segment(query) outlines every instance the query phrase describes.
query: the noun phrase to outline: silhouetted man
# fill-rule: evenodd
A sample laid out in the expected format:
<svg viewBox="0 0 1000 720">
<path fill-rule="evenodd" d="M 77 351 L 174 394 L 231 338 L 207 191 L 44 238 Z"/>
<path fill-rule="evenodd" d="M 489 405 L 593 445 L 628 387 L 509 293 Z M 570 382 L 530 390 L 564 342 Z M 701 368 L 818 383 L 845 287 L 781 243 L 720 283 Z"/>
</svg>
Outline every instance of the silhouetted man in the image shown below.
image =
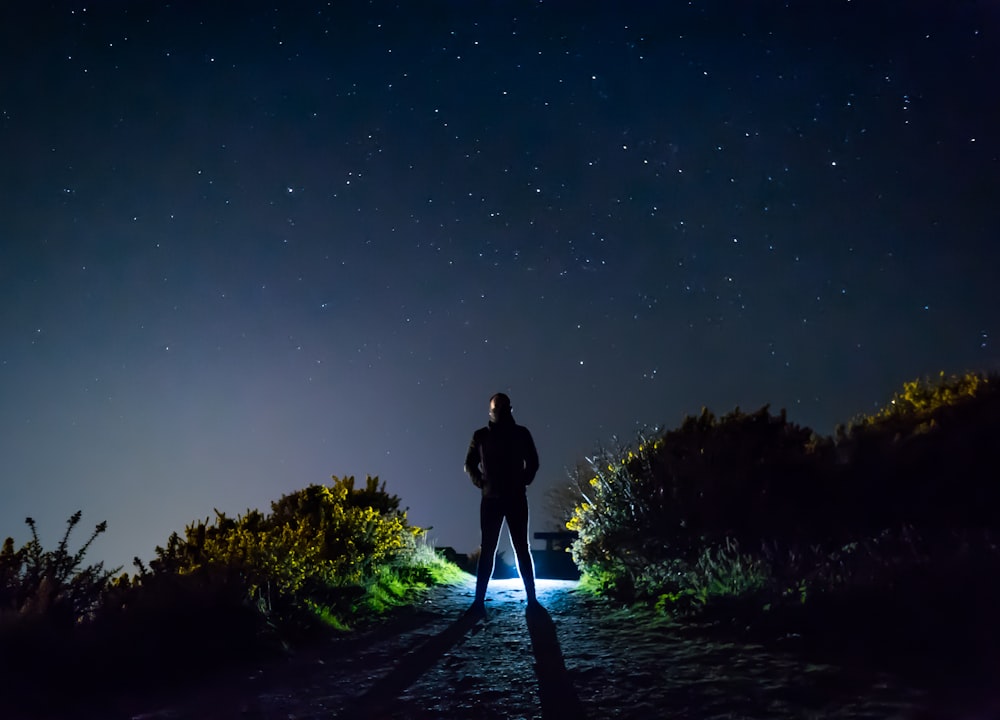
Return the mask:
<svg viewBox="0 0 1000 720">
<path fill-rule="evenodd" d="M 496 552 L 503 520 L 507 521 L 508 532 L 515 551 L 518 570 L 523 581 L 529 605 L 536 604 L 533 563 L 529 548 L 528 531 L 529 514 L 526 493 L 526 488 L 534 479 L 539 467 L 538 455 L 531 435 L 527 428 L 514 422 L 510 398 L 501 392 L 490 397 L 490 420 L 487 426 L 475 431 L 466 456 L 465 469 L 476 486 L 482 490 L 480 513 L 482 536 L 475 599 L 472 610 L 483 613 L 487 586 L 493 571 Z"/>
</svg>

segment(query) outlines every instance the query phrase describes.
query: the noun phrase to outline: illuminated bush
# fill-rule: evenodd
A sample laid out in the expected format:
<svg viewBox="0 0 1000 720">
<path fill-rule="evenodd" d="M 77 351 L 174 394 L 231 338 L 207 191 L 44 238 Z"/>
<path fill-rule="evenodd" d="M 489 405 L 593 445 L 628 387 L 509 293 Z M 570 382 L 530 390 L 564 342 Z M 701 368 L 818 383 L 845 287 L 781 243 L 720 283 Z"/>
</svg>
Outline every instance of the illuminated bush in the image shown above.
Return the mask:
<svg viewBox="0 0 1000 720">
<path fill-rule="evenodd" d="M 995 441 L 1000 429 L 1000 384 L 992 377 L 968 374 L 906 383 L 883 411 L 838 429 L 835 438 L 823 437 L 770 414 L 767 407 L 749 414 L 737 410 L 718 419 L 705 409 L 698 417 L 687 417 L 676 429 L 639 438 L 633 446 L 598 453 L 574 479 L 579 500 L 566 526 L 579 533 L 571 551 L 592 586 L 625 596 L 659 599 L 661 607 L 706 604 L 712 597 L 739 596 L 805 597 L 819 589 L 827 590 L 898 571 L 893 554 L 908 544 L 885 538 L 925 537 L 934 544 L 948 543 L 953 531 L 1000 530 L 1000 477 L 996 473 Z"/>
<path fill-rule="evenodd" d="M 175 532 L 164 547 L 157 547 L 157 559 L 151 563 L 152 575 L 204 573 L 238 577 L 248 598 L 267 614 L 295 612 L 307 609 L 319 617 L 347 616 L 356 610 L 372 580 L 387 564 L 414 548 L 414 540 L 421 531 L 407 524 L 405 511 L 399 510 L 399 497 L 388 494 L 376 478 L 369 477 L 364 488 L 355 489 L 353 477 L 335 478 L 330 486 L 312 485 L 274 501 L 270 515 L 253 510 L 234 519 L 217 512 L 214 522 L 201 521 L 187 525 L 183 539 Z"/>
<path fill-rule="evenodd" d="M 910 420 L 923 421 L 932 419 L 935 413 L 945 408 L 963 404 L 972 400 L 986 391 L 991 379 L 980 373 L 966 373 L 962 375 L 946 376 L 943 370 L 935 381 L 928 378 L 917 379 L 904 383 L 902 390 L 894 394 L 885 408 L 870 416 L 862 416 L 861 422 L 866 425 L 875 425 L 894 420 Z"/>
<path fill-rule="evenodd" d="M 174 533 L 147 567 L 136 558 L 137 574 L 114 577 L 99 564 L 83 568 L 82 559 L 92 540 L 107 528 L 103 522 L 77 553 L 68 551 L 68 536 L 81 517 L 75 514 L 55 551 L 43 551 L 30 518 L 33 540 L 18 550 L 10 538 L 0 548 L 0 674 L 8 685 L 3 707 L 18 717 L 65 717 L 81 715 L 80 701 L 108 691 L 109 677 L 120 692 L 175 691 L 180 685 L 287 648 L 326 637 L 319 629 L 346 629 L 411 600 L 417 588 L 467 577 L 455 565 L 444 560 L 421 539 L 422 529 L 409 526 L 399 499 L 372 477 L 356 489 L 353 478 L 334 478 L 330 485 L 313 485 L 282 497 L 271 505 L 271 512 L 250 511 L 234 519 L 216 511 L 216 517 L 188 525 L 182 535 Z"/>
<path fill-rule="evenodd" d="M 785 537 L 815 526 L 799 509 L 814 492 L 816 459 L 831 451 L 808 430 L 788 423 L 783 413 L 773 417 L 766 406 L 751 415 L 737 410 L 717 420 L 707 409 L 698 417 L 687 417 L 678 429 L 659 434 L 653 440 L 641 439 L 635 448 L 591 457 L 592 478 L 580 484 L 582 500 L 567 526 L 580 535 L 573 545 L 574 558 L 586 572 L 599 575 L 625 592 L 663 583 L 663 566 L 672 566 L 664 577 L 683 578 L 707 548 L 716 548 L 734 540 L 752 546 L 765 537 Z"/>
<path fill-rule="evenodd" d="M 995 442 L 1000 431 L 1000 384 L 996 377 L 973 373 L 948 377 L 942 373 L 936 380 L 924 379 L 905 383 L 881 412 L 858 418 L 845 429 L 839 429 L 837 440 L 838 455 L 847 471 L 842 473 L 842 493 L 856 509 L 847 519 L 859 530 L 869 534 L 900 524 L 914 524 L 928 531 L 945 531 L 951 528 L 994 527 L 997 516 L 995 509 L 1000 501 L 1000 477 L 996 472 Z"/>
</svg>

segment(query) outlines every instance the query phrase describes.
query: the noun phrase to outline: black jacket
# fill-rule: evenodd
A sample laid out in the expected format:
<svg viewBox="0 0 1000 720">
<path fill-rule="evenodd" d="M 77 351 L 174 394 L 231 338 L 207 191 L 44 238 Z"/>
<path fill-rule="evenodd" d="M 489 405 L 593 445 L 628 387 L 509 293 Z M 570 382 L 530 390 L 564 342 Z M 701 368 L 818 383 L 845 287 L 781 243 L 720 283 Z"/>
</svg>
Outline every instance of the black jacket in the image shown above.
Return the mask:
<svg viewBox="0 0 1000 720">
<path fill-rule="evenodd" d="M 525 493 L 525 489 L 534 479 L 539 467 L 538 455 L 531 435 L 527 428 L 516 424 L 511 416 L 495 421 L 491 420 L 488 426 L 475 431 L 466 456 L 465 469 L 476 486 L 482 489 L 483 497 L 493 498 L 514 496 Z"/>
</svg>

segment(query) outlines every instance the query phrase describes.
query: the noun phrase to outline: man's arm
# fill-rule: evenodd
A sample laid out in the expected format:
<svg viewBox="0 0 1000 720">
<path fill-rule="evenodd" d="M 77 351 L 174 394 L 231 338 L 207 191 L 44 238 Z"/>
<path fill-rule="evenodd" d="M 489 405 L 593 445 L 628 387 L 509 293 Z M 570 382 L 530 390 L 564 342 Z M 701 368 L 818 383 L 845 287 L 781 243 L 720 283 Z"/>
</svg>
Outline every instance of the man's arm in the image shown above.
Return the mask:
<svg viewBox="0 0 1000 720">
<path fill-rule="evenodd" d="M 483 483 L 482 472 L 480 468 L 480 453 L 476 435 L 474 434 L 466 454 L 464 469 L 469 476 L 476 487 L 481 488 Z"/>
<path fill-rule="evenodd" d="M 533 481 L 539 468 L 539 460 L 536 448 L 531 435 L 527 428 L 523 429 L 523 454 L 525 469 L 525 484 L 528 485 Z"/>
</svg>

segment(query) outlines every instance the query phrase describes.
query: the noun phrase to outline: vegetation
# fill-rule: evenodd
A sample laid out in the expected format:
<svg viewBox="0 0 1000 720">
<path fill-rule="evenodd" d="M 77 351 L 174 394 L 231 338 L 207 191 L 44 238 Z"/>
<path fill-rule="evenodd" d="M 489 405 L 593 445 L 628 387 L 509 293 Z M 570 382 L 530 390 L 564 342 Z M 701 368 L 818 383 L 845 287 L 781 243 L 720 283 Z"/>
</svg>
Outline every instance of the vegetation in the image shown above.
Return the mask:
<svg viewBox="0 0 1000 720">
<path fill-rule="evenodd" d="M 895 642 L 922 623 L 914 637 L 927 637 L 929 617 L 952 634 L 980 642 L 1000 633 L 992 613 L 973 612 L 1000 598 L 1000 556 L 995 539 L 999 523 L 1000 484 L 996 474 L 995 438 L 1000 426 L 1000 379 L 972 373 L 907 382 L 878 414 L 860 416 L 828 438 L 788 422 L 783 411 L 774 416 L 766 406 L 751 414 L 736 410 L 718 419 L 706 409 L 674 429 L 641 436 L 633 445 L 597 453 L 572 479 L 578 501 L 566 514 L 568 527 L 579 534 L 571 550 L 589 588 L 622 600 L 646 602 L 677 618 L 727 619 L 765 626 L 790 619 L 829 634 L 841 633 L 848 622 L 853 636 L 867 618 L 870 632 Z"/>
<path fill-rule="evenodd" d="M 80 519 L 80 512 L 71 516 L 65 536 L 54 551 L 43 551 L 30 518 L 33 539 L 18 550 L 8 538 L 0 556 L 0 671 L 35 709 L 101 687 L 93 672 L 115 678 L 116 689 L 171 684 L 324 637 L 371 621 L 392 608 L 412 602 L 417 591 L 431 584 L 454 582 L 466 575 L 422 541 L 422 530 L 409 525 L 399 500 L 373 477 L 357 489 L 353 478 L 334 478 L 331 485 L 313 485 L 278 499 L 267 514 L 254 510 L 233 519 L 217 511 L 214 520 L 196 521 L 168 539 L 148 567 L 136 559 L 137 574 L 115 576 L 99 564 L 83 568 L 83 558 L 93 539 L 107 527 L 103 522 L 76 554 L 68 550 L 69 535 Z"/>
<path fill-rule="evenodd" d="M 91 617 L 100 604 L 103 595 L 116 571 L 104 571 L 103 563 L 82 567 L 83 559 L 91 543 L 107 529 L 106 522 L 98 524 L 90 537 L 76 553 L 69 553 L 69 536 L 82 518 L 82 512 L 76 512 L 68 519 L 66 531 L 54 551 L 44 551 L 38 537 L 35 521 L 30 517 L 25 520 L 31 531 L 32 539 L 22 548 L 15 550 L 13 539 L 8 537 L 0 550 L 0 629 L 19 618 L 44 618 L 47 622 L 70 625 L 79 619 Z"/>
<path fill-rule="evenodd" d="M 853 641 L 864 642 L 865 658 L 878 646 L 906 655 L 920 642 L 965 658 L 1000 646 L 1000 625 L 993 610 L 1000 601 L 1000 551 L 997 546 L 1000 498 L 994 443 L 1000 424 L 1000 378 L 975 373 L 907 382 L 877 414 L 859 416 L 826 438 L 766 407 L 747 413 L 738 409 L 718 418 L 706 409 L 670 430 L 651 431 L 630 444 L 598 452 L 573 473 L 563 520 L 578 535 L 571 550 L 587 588 L 620 600 L 645 603 L 674 618 Z M 234 518 L 218 512 L 170 536 L 147 567 L 137 559 L 134 575 L 83 563 L 88 547 L 107 527 L 101 522 L 75 553 L 68 545 L 82 514 L 75 512 L 55 550 L 43 550 L 30 517 L 31 540 L 19 549 L 9 537 L 0 550 L 0 673 L 36 716 L 59 708 L 51 703 L 96 691 L 169 685 L 368 623 L 392 608 L 412 602 L 418 589 L 467 577 L 423 541 L 422 529 L 410 526 L 397 498 L 371 477 L 359 488 L 352 477 L 334 478 L 330 485 L 312 485 L 278 499 L 266 513 L 254 509 Z"/>
<path fill-rule="evenodd" d="M 219 512 L 211 524 L 208 519 L 187 526 L 184 538 L 174 533 L 164 547 L 158 547 L 150 570 L 140 574 L 140 583 L 149 581 L 149 577 L 200 574 L 216 577 L 219 583 L 235 582 L 242 596 L 252 601 L 265 617 L 280 624 L 309 622 L 310 618 L 323 618 L 335 627 L 346 627 L 352 618 L 380 605 L 378 585 L 390 571 L 402 569 L 398 558 L 411 558 L 420 529 L 409 527 L 398 497 L 388 494 L 375 478 L 368 478 L 365 488 L 354 489 L 354 478 L 335 479 L 331 486 L 313 485 L 274 501 L 270 515 L 254 510 L 234 520 Z"/>
</svg>

